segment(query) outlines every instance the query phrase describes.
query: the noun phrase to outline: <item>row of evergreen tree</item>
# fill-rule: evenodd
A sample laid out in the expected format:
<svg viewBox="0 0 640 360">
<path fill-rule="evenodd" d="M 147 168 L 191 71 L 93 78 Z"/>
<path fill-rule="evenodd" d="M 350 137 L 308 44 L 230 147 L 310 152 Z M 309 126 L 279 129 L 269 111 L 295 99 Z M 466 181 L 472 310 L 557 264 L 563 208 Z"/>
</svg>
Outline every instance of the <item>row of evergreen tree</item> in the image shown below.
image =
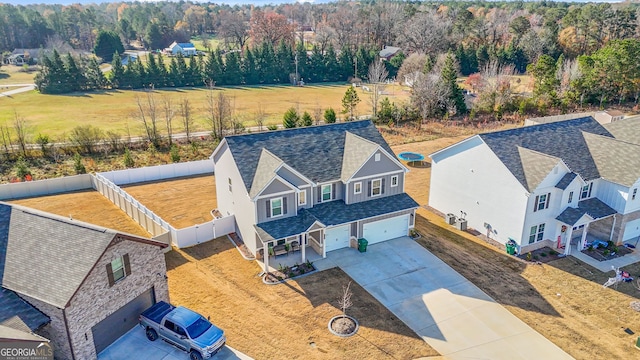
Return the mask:
<svg viewBox="0 0 640 360">
<path fill-rule="evenodd" d="M 283 42 L 276 48 L 267 42 L 251 49 L 247 48 L 243 53 L 235 51 L 224 53 L 219 50 L 188 58 L 178 55 L 170 58 L 168 65 L 164 56 L 149 53 L 145 64 L 139 58 L 124 65 L 120 54 L 115 54 L 108 74 L 104 75 L 95 59 L 75 59 L 69 54 L 63 59 L 56 51 L 43 59 L 41 72 L 36 77 L 36 85 L 41 93 L 55 94 L 102 89 L 128 89 L 214 85 L 233 85 L 280 84 L 291 83 L 297 73 L 298 79 L 308 83 L 345 81 L 357 74 L 358 78 L 365 78 L 369 64 L 376 59 L 377 53 L 373 48 L 361 47 L 354 51 L 348 48 L 341 49 L 338 54 L 330 44 L 324 53 L 315 45 L 309 53 L 301 43 L 294 48 Z M 395 74 L 401 64 L 403 56 L 387 63 L 388 73 Z"/>
</svg>

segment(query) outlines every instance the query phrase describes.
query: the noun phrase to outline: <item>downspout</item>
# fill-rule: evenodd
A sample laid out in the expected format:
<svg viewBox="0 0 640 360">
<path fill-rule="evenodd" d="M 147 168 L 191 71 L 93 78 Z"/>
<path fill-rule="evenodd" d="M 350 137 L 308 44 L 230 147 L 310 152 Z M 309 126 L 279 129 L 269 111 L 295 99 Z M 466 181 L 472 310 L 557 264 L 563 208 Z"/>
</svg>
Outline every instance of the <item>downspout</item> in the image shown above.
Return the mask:
<svg viewBox="0 0 640 360">
<path fill-rule="evenodd" d="M 608 240 L 612 241 L 615 227 L 617 218 L 616 217 L 614 213 L 613 218 L 613 222 L 610 234 L 610 239 Z"/>
<path fill-rule="evenodd" d="M 75 360 L 75 354 L 72 343 L 71 338 L 71 333 L 70 335 L 67 319 L 65 309 L 62 309 L 63 318 L 69 344 L 71 352 L 72 360 Z"/>
</svg>

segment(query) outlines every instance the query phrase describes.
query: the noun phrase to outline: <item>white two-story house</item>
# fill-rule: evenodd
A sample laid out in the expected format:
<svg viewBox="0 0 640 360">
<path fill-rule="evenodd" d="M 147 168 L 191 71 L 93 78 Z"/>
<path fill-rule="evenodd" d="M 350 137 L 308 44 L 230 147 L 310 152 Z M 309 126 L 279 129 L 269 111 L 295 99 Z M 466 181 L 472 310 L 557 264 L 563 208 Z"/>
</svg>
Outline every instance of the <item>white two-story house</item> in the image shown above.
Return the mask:
<svg viewBox="0 0 640 360">
<path fill-rule="evenodd" d="M 432 169 L 429 204 L 439 211 L 465 217 L 469 225 L 502 244 L 513 239 L 522 253 L 546 246 L 551 246 L 569 254 L 571 250 L 570 241 L 581 250 L 586 246 L 587 238 L 620 243 L 640 238 L 640 120 L 624 120 L 602 125 L 591 117 L 583 117 L 508 130 L 476 135 L 432 154 Z"/>
<path fill-rule="evenodd" d="M 300 248 L 301 260 L 305 261 L 307 251 L 314 251 L 323 257 L 330 251 L 350 246 L 352 239 L 364 238 L 371 244 L 407 235 L 410 228 L 414 226 L 415 210 L 419 205 L 404 192 L 404 177 L 408 169 L 399 162 L 374 125 L 368 120 L 225 137 L 211 156 L 215 164 L 215 174 L 218 209 L 222 214 L 235 214 L 237 232 L 251 252 L 264 259 L 267 271 L 269 258 L 267 249 L 282 245 Z"/>
</svg>

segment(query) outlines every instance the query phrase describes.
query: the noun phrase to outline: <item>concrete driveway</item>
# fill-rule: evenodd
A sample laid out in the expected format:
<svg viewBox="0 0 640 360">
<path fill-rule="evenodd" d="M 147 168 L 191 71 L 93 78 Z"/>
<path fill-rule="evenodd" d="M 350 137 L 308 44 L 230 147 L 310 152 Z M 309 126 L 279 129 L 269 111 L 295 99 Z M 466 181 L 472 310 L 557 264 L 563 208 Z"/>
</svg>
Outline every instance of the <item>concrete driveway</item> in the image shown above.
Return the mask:
<svg viewBox="0 0 640 360">
<path fill-rule="evenodd" d="M 331 251 L 326 259 L 336 264 L 442 355 L 449 359 L 571 359 L 570 356 L 497 303 L 477 287 L 435 256 L 411 239 L 405 237 L 369 246 L 365 254 L 351 248 Z"/>
<path fill-rule="evenodd" d="M 140 326 L 136 326 L 117 340 L 98 355 L 98 360 L 120 360 L 125 359 L 148 360 L 188 360 L 189 357 L 187 353 L 159 339 L 153 342 L 147 339 L 143 330 Z M 253 359 L 228 346 L 224 346 L 212 359 L 219 360 L 234 360 L 238 359 L 247 360 Z"/>
</svg>

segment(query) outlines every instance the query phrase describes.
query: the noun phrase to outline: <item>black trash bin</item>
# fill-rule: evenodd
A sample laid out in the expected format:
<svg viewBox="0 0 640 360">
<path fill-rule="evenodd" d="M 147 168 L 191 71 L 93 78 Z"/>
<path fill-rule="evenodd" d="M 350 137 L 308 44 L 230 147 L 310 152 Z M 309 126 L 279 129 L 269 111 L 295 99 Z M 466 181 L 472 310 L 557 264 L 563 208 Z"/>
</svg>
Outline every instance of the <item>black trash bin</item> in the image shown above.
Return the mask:
<svg viewBox="0 0 640 360">
<path fill-rule="evenodd" d="M 361 252 L 366 252 L 367 247 L 368 243 L 367 239 L 361 238 L 359 239 L 358 240 L 358 250 Z"/>
</svg>

